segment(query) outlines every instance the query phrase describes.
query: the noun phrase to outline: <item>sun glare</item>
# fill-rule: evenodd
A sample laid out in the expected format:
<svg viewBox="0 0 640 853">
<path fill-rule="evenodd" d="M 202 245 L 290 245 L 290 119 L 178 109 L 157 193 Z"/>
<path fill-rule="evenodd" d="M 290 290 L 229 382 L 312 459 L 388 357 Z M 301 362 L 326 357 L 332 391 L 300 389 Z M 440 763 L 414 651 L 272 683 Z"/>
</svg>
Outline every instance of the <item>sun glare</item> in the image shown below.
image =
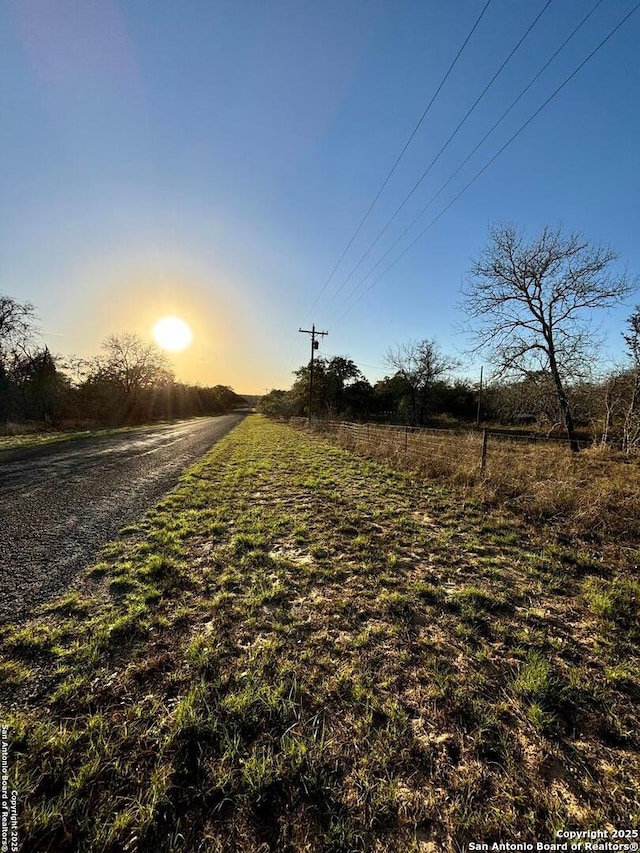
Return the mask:
<svg viewBox="0 0 640 853">
<path fill-rule="evenodd" d="M 163 318 L 156 323 L 153 329 L 153 334 L 156 341 L 162 348 L 171 351 L 179 351 L 184 349 L 191 343 L 193 335 L 191 330 L 187 323 L 176 317 L 171 316 Z"/>
</svg>

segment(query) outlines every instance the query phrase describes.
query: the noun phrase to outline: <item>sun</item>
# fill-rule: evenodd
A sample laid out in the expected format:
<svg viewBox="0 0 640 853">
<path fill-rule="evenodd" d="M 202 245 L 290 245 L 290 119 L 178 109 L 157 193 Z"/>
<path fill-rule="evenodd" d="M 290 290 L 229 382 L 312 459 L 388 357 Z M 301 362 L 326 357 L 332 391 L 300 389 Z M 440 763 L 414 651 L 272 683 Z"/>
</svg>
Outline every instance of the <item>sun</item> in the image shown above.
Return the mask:
<svg viewBox="0 0 640 853">
<path fill-rule="evenodd" d="M 192 340 L 193 336 L 191 329 L 188 324 L 178 317 L 173 316 L 169 316 L 161 319 L 156 323 L 153 329 L 153 334 L 156 342 L 164 349 L 171 351 L 180 351 L 188 347 Z"/>
</svg>

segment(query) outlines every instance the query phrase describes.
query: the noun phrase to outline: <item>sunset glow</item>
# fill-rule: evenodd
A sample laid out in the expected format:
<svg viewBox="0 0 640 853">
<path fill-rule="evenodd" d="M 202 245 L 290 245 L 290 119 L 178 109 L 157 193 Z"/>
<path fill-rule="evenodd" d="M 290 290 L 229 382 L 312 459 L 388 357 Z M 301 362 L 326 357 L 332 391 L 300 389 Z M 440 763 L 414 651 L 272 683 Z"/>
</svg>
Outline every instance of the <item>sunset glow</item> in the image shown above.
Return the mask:
<svg viewBox="0 0 640 853">
<path fill-rule="evenodd" d="M 189 325 L 179 318 L 175 317 L 165 317 L 158 321 L 153 328 L 153 333 L 155 341 L 164 349 L 171 351 L 182 351 L 191 343 L 193 336 Z"/>
</svg>

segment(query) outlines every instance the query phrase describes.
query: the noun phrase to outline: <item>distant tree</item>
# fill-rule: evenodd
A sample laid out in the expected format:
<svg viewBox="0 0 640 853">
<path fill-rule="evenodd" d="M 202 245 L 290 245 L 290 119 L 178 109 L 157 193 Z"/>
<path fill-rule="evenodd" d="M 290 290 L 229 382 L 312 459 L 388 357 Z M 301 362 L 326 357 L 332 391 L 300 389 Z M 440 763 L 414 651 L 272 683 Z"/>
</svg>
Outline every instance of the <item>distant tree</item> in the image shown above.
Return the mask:
<svg viewBox="0 0 640 853">
<path fill-rule="evenodd" d="M 554 385 L 547 371 L 532 371 L 529 375 L 509 381 L 497 380 L 487 385 L 484 397 L 484 404 L 489 419 L 504 424 L 513 424 L 517 425 L 534 424 L 539 429 L 545 429 L 548 433 L 563 425 L 562 418 Z"/>
<path fill-rule="evenodd" d="M 35 309 L 31 303 L 21 303 L 9 296 L 0 294 L 0 357 L 14 347 L 24 347 L 31 341 L 35 333 Z"/>
<path fill-rule="evenodd" d="M 329 359 L 322 357 L 316 358 L 314 362 L 314 375 L 312 408 L 314 416 L 337 417 L 343 413 L 345 405 L 344 399 L 346 390 L 350 385 L 364 378 L 358 367 L 351 359 L 341 356 L 335 356 Z M 295 371 L 296 380 L 291 390 L 292 397 L 295 402 L 296 414 L 308 413 L 309 399 L 310 363 Z"/>
<path fill-rule="evenodd" d="M 94 360 L 91 371 L 86 383 L 86 388 L 98 403 L 98 408 L 112 420 L 128 420 L 139 421 L 149 417 L 153 402 L 151 392 L 154 388 L 158 392 L 173 382 L 174 376 L 167 358 L 154 344 L 145 342 L 137 334 L 125 332 L 119 335 L 111 335 L 103 343 L 104 354 Z"/>
<path fill-rule="evenodd" d="M 387 350 L 385 362 L 396 370 L 396 375 L 404 381 L 410 400 L 411 419 L 414 425 L 419 426 L 423 425 L 425 416 L 430 407 L 430 394 L 436 381 L 440 379 L 457 366 L 456 360 L 442 354 L 436 341 L 431 338 L 397 345 Z"/>
<path fill-rule="evenodd" d="M 211 409 L 216 409 L 220 412 L 230 412 L 235 409 L 247 406 L 247 401 L 242 397 L 234 392 L 231 387 L 222 385 L 218 385 L 208 389 L 212 403 Z"/>
<path fill-rule="evenodd" d="M 628 452 L 640 444 L 640 305 L 638 305 L 628 319 L 628 332 L 623 334 L 631 364 L 628 374 L 627 382 L 629 387 L 627 404 L 624 418 L 623 449 Z"/>
<path fill-rule="evenodd" d="M 12 363 L 18 357 L 18 353 L 23 353 L 34 338 L 36 332 L 35 321 L 35 309 L 31 303 L 21 303 L 12 297 L 0 293 L 0 422 L 3 432 L 7 431 L 8 420 L 16 400 L 17 391 Z"/>
<path fill-rule="evenodd" d="M 356 364 L 351 359 L 340 356 L 335 356 L 324 362 L 323 407 L 328 415 L 338 416 L 344 413 L 344 401 L 345 389 L 351 384 L 364 378 Z"/>
<path fill-rule="evenodd" d="M 432 390 L 433 407 L 435 412 L 450 415 L 458 419 L 469 420 L 475 419 L 477 412 L 477 390 L 470 382 L 462 379 L 456 379 L 452 384 L 442 380 L 435 383 Z"/>
<path fill-rule="evenodd" d="M 70 384 L 75 387 L 80 387 L 92 371 L 92 360 L 71 354 L 72 355 L 62 356 L 57 358 L 57 367 L 67 378 Z"/>
<path fill-rule="evenodd" d="M 2 426 L 3 435 L 7 433 L 8 422 L 11 410 L 13 391 L 13 385 L 9 371 L 5 359 L 0 358 L 0 422 Z"/>
<path fill-rule="evenodd" d="M 163 380 L 142 392 L 146 398 L 144 413 L 146 419 L 157 419 L 180 418 L 205 415 L 216 415 L 231 412 L 236 409 L 246 407 L 247 403 L 228 386 L 218 385 L 211 387 L 188 385 L 167 380 Z"/>
<path fill-rule="evenodd" d="M 290 391 L 294 404 L 294 415 L 299 416 L 309 413 L 310 365 L 310 363 L 300 367 L 294 371 L 295 380 Z M 311 402 L 312 410 L 311 414 L 317 416 L 323 413 L 322 408 L 325 397 L 325 369 L 326 360 L 320 357 L 315 359 L 314 366 L 314 379 L 313 398 Z"/>
<path fill-rule="evenodd" d="M 16 355 L 14 366 L 14 374 L 19 381 L 22 401 L 22 416 L 28 419 L 34 419 L 46 424 L 56 421 L 63 407 L 66 388 L 65 378 L 57 371 L 55 361 L 46 345 L 42 350 L 21 355 Z"/>
<path fill-rule="evenodd" d="M 125 332 L 119 335 L 110 335 L 103 344 L 106 355 L 99 361 L 100 369 L 104 377 L 120 387 L 129 396 L 143 389 L 174 378 L 167 358 L 155 344 L 144 342 L 137 334 Z"/>
<path fill-rule="evenodd" d="M 630 294 L 634 286 L 625 273 L 614 274 L 609 270 L 618 256 L 609 248 L 591 246 L 578 232 L 566 235 L 547 226 L 530 243 L 516 226 L 500 224 L 490 228 L 490 242 L 474 262 L 464 292 L 464 305 L 478 349 L 487 349 L 501 375 L 527 375 L 543 369 L 551 376 L 571 450 L 579 451 L 572 409 L 567 392 L 567 382 L 581 374 L 589 363 L 595 343 L 590 322 L 593 311 L 611 306 Z"/>
<path fill-rule="evenodd" d="M 287 418 L 293 415 L 296 409 L 296 401 L 291 392 L 279 389 L 274 389 L 261 397 L 257 404 L 257 410 L 261 413 L 271 417 L 276 417 Z"/>
<path fill-rule="evenodd" d="M 394 421 L 399 419 L 403 421 L 410 420 L 412 416 L 410 404 L 406 409 L 406 417 L 404 417 L 404 401 L 410 402 L 412 395 L 412 390 L 408 381 L 401 374 L 397 373 L 392 376 L 386 376 L 382 379 L 377 381 L 373 387 L 376 403 L 376 411 L 379 418 L 385 421 Z"/>
<path fill-rule="evenodd" d="M 342 413 L 347 419 L 366 420 L 372 417 L 376 412 L 376 396 L 373 388 L 369 382 L 364 378 L 360 378 L 348 384 L 344 389 L 342 401 L 343 406 Z"/>
<path fill-rule="evenodd" d="M 634 311 L 627 320 L 628 328 L 628 333 L 623 333 L 623 337 L 626 343 L 630 359 L 634 368 L 640 371 L 640 305 L 637 305 Z"/>
</svg>

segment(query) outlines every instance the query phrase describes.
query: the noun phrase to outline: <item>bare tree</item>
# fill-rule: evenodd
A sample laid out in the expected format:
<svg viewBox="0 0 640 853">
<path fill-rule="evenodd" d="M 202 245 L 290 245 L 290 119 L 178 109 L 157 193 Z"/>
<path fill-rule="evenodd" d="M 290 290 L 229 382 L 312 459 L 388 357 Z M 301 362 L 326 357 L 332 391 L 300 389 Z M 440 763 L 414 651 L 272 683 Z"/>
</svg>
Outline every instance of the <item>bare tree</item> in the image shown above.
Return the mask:
<svg viewBox="0 0 640 853">
<path fill-rule="evenodd" d="M 490 242 L 473 264 L 464 294 L 463 308 L 469 318 L 477 349 L 488 350 L 501 375 L 526 374 L 541 370 L 548 371 L 554 385 L 564 425 L 572 451 L 579 451 L 572 411 L 566 388 L 568 379 L 581 375 L 593 354 L 595 343 L 591 321 L 593 311 L 611 306 L 628 296 L 636 286 L 625 274 L 609 271 L 618 256 L 610 248 L 591 246 L 580 233 L 563 234 L 560 228 L 554 229 L 547 226 L 529 243 L 522 231 L 512 225 L 498 224 L 490 228 Z"/>
<path fill-rule="evenodd" d="M 25 347 L 35 334 L 35 309 L 31 303 L 20 303 L 12 297 L 0 294 L 0 355 L 11 347 Z"/>
<path fill-rule="evenodd" d="M 29 303 L 21 303 L 7 295 L 0 294 L 0 421 L 3 430 L 6 434 L 8 420 L 14 388 L 12 383 L 10 360 L 16 357 L 16 350 L 24 351 L 36 332 L 34 306 Z"/>
<path fill-rule="evenodd" d="M 144 413 L 140 409 L 145 392 L 160 388 L 172 382 L 174 375 L 167 358 L 156 345 L 143 341 L 137 334 L 126 332 L 121 334 L 109 336 L 102 344 L 105 355 L 96 357 L 87 384 L 91 386 L 112 388 L 116 393 L 111 398 L 111 404 L 116 410 L 113 414 L 128 420 L 144 418 Z"/>
<path fill-rule="evenodd" d="M 122 389 L 128 395 L 132 395 L 145 388 L 172 379 L 173 375 L 167 358 L 155 344 L 145 342 L 135 333 L 126 332 L 119 335 L 111 335 L 102 344 L 107 356 L 100 361 L 103 374 Z"/>
<path fill-rule="evenodd" d="M 538 371 L 515 381 L 490 383 L 485 389 L 485 406 L 488 410 L 491 418 L 504 423 L 521 424 L 535 424 L 537 428 L 551 434 L 556 426 L 562 425 L 557 396 L 548 371 Z"/>
<path fill-rule="evenodd" d="M 442 354 L 435 340 L 431 339 L 424 339 L 420 341 L 412 341 L 389 348 L 385 356 L 386 363 L 406 382 L 410 397 L 413 425 L 422 425 L 428 403 L 428 392 L 437 380 L 457 366 L 457 361 Z"/>
</svg>

